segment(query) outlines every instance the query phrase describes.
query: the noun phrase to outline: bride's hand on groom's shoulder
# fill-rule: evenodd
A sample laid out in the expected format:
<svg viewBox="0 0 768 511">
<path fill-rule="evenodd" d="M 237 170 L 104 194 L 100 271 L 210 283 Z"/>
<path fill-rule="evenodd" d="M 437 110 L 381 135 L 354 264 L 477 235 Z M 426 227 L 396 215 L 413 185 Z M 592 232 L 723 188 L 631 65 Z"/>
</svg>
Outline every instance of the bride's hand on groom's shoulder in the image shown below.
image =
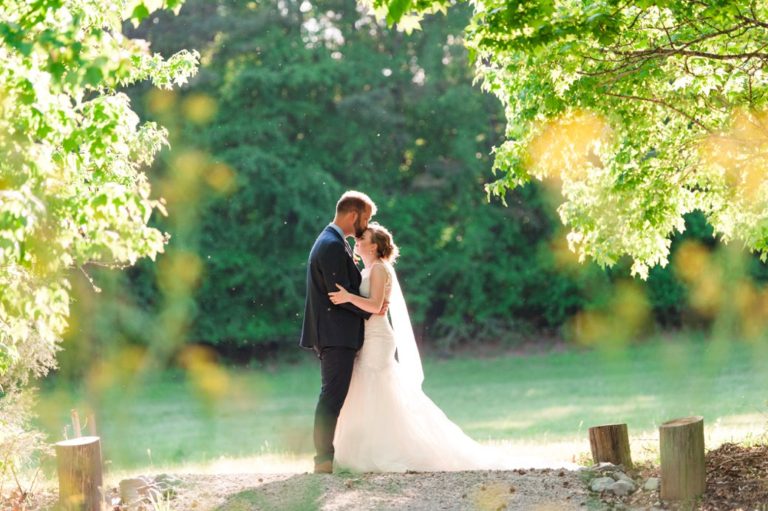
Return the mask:
<svg viewBox="0 0 768 511">
<path fill-rule="evenodd" d="M 333 292 L 328 293 L 330 299 L 333 304 L 337 305 L 345 303 L 350 301 L 350 293 L 342 286 L 336 283 L 336 287 L 340 290 Z"/>
</svg>

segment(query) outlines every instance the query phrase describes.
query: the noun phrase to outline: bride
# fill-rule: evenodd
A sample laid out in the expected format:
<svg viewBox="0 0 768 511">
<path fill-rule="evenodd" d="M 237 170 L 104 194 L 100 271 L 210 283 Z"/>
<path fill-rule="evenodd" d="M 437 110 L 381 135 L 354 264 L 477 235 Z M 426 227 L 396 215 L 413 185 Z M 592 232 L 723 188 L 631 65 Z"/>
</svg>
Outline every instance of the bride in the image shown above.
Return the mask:
<svg viewBox="0 0 768 511">
<path fill-rule="evenodd" d="M 361 237 L 356 240 L 354 251 L 365 263 L 359 297 L 337 284 L 339 291 L 328 294 L 334 304 L 350 302 L 359 308 L 371 312 L 378 312 L 385 301 L 389 302 L 390 322 L 385 315 L 373 315 L 365 323 L 364 343 L 356 358 L 349 390 L 338 420 L 334 441 L 337 462 L 341 468 L 367 472 L 442 471 L 513 468 L 513 463 L 501 457 L 501 453 L 479 444 L 462 432 L 422 391 L 423 372 L 407 309 L 393 266 L 399 252 L 389 231 L 377 223 L 371 223 Z"/>
</svg>

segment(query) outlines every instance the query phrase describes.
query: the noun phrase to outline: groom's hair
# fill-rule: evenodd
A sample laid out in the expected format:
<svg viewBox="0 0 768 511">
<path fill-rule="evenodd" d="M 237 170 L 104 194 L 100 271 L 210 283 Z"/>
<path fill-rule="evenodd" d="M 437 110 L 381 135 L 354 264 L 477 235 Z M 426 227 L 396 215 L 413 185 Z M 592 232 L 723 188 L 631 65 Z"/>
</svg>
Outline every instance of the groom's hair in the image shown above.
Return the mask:
<svg viewBox="0 0 768 511">
<path fill-rule="evenodd" d="M 346 191 L 337 202 L 336 209 L 337 214 L 342 213 L 348 213 L 354 211 L 360 213 L 364 212 L 366 208 L 371 208 L 371 215 L 375 215 L 377 210 L 375 203 L 371 200 L 369 196 L 364 193 L 356 191 Z"/>
</svg>

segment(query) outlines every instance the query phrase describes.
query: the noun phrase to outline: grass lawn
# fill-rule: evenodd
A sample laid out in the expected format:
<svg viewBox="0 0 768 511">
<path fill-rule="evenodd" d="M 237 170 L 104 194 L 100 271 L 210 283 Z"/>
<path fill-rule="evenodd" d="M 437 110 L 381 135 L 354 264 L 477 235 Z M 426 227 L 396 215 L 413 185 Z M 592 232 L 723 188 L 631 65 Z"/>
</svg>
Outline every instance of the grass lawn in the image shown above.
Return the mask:
<svg viewBox="0 0 768 511">
<path fill-rule="evenodd" d="M 768 380 L 768 347 L 762 344 L 679 341 L 654 341 L 615 352 L 574 350 L 548 354 L 477 359 L 428 360 L 425 364 L 425 392 L 470 435 L 478 440 L 540 446 L 569 444 L 584 452 L 588 451 L 587 427 L 604 423 L 627 422 L 632 439 L 653 443 L 659 423 L 681 416 L 704 415 L 709 447 L 728 439 L 756 439 L 766 432 L 766 391 Z M 191 378 L 184 372 L 170 372 L 137 380 L 99 385 L 99 393 L 46 385 L 37 407 L 40 427 L 54 440 L 60 440 L 71 408 L 95 410 L 105 456 L 115 471 L 150 466 L 162 467 L 211 462 L 219 458 L 248 458 L 273 455 L 299 456 L 309 461 L 312 451 L 311 430 L 319 379 L 318 365 L 309 353 L 304 363 L 265 370 L 214 371 Z"/>
</svg>

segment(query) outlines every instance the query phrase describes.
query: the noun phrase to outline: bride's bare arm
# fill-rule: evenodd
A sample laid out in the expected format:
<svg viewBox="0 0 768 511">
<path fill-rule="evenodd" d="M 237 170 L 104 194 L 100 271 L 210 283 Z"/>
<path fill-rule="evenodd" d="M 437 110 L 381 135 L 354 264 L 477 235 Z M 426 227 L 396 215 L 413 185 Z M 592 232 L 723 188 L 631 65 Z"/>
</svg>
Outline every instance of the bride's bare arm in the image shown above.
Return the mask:
<svg viewBox="0 0 768 511">
<path fill-rule="evenodd" d="M 382 264 L 376 264 L 371 268 L 370 285 L 370 297 L 368 298 L 353 294 L 349 292 L 339 284 L 335 284 L 340 291 L 328 293 L 332 303 L 337 305 L 348 302 L 365 311 L 370 312 L 375 314 L 380 313 L 385 302 L 385 296 L 388 273 Z"/>
</svg>

